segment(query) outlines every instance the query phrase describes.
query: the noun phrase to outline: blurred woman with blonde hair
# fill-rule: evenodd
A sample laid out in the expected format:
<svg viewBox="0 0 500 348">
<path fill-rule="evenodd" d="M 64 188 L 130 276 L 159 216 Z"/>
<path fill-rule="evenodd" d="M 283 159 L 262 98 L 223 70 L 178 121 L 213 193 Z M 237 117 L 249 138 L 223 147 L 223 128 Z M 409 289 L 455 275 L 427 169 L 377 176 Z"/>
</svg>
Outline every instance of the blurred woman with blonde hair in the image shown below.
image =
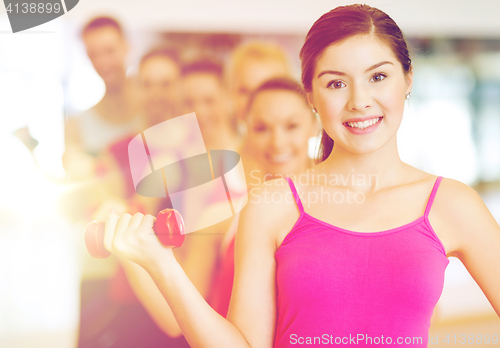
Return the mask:
<svg viewBox="0 0 500 348">
<path fill-rule="evenodd" d="M 243 43 L 236 47 L 229 58 L 226 68 L 225 75 L 226 84 L 229 91 L 233 116 L 232 122 L 233 126 L 237 128 L 240 135 L 244 136 L 246 132 L 246 125 L 244 118 L 249 97 L 254 90 L 265 81 L 271 78 L 280 77 L 293 77 L 292 71 L 287 53 L 277 44 L 269 41 L 252 40 Z M 257 170 L 263 175 L 264 171 L 260 169 L 258 162 L 253 158 L 251 149 L 248 147 L 248 143 L 243 143 L 240 153 L 242 157 L 247 178 L 252 170 Z"/>
</svg>

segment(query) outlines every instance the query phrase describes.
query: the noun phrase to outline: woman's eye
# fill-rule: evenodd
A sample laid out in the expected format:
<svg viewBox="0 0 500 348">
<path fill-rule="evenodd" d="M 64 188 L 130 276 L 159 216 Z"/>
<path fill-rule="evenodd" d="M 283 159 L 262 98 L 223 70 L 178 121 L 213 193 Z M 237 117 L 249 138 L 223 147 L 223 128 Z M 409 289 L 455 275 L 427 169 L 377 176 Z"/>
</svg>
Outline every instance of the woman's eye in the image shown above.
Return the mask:
<svg viewBox="0 0 500 348">
<path fill-rule="evenodd" d="M 386 76 L 387 78 L 387 75 L 382 73 L 378 73 L 378 74 L 373 75 L 371 81 L 377 82 L 382 81 Z"/>
<path fill-rule="evenodd" d="M 255 130 L 253 131 L 257 133 L 266 131 L 266 128 L 268 127 L 260 125 L 259 126 L 255 126 L 253 129 Z"/>
<path fill-rule="evenodd" d="M 329 88 L 338 89 L 346 86 L 345 83 L 340 80 L 333 80 L 335 81 L 331 81 L 327 86 Z"/>
</svg>

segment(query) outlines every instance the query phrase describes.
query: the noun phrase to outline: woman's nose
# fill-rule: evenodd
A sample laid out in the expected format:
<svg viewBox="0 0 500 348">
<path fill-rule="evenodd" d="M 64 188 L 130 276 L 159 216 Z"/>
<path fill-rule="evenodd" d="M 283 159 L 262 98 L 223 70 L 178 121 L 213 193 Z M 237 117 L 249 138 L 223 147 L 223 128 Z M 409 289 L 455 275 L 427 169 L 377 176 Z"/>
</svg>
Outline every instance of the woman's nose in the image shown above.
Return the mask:
<svg viewBox="0 0 500 348">
<path fill-rule="evenodd" d="M 368 89 L 361 86 L 356 86 L 352 88 L 351 87 L 351 91 L 348 103 L 348 109 L 351 111 L 361 111 L 369 108 L 372 104 L 373 99 Z"/>
<path fill-rule="evenodd" d="M 284 145 L 284 139 L 283 132 L 282 132 L 279 130 L 275 130 L 272 132 L 271 139 L 271 144 L 272 148 L 277 149 Z"/>
</svg>

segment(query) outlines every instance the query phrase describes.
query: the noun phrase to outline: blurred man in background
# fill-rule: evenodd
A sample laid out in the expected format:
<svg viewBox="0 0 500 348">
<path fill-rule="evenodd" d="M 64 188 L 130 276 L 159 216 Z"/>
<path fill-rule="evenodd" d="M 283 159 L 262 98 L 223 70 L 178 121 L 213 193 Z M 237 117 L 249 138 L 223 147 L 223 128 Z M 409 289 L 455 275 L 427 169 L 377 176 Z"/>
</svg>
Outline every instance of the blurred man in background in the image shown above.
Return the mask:
<svg viewBox="0 0 500 348">
<path fill-rule="evenodd" d="M 94 282 L 99 289 L 99 293 L 87 302 L 86 308 L 82 308 L 79 348 L 89 348 L 109 347 L 109 341 L 119 348 L 136 347 L 188 347 L 168 305 L 148 274 L 139 266 L 126 260 L 116 260 L 120 262 L 116 270 L 109 280 Z M 151 50 L 142 57 L 139 66 L 137 98 L 140 104 L 138 113 L 140 122 L 139 128 L 121 137 L 110 145 L 101 156 L 106 159 L 108 170 L 114 177 L 120 189 L 116 191 L 117 195 L 109 201 L 102 203 L 95 217 L 101 219 L 109 213 L 109 207 L 114 207 L 133 214 L 139 211 L 155 215 L 163 208 L 170 205 L 166 198 L 143 197 L 137 194 L 131 174 L 128 150 L 129 142 L 141 132 L 160 123 L 180 115 L 179 99 L 181 70 L 177 52 L 172 48 L 161 46 Z M 155 154 L 161 153 L 161 139 L 150 139 L 148 150 Z M 92 310 L 93 304 L 100 303 L 100 310 Z M 155 144 L 154 140 L 160 141 Z"/>
<path fill-rule="evenodd" d="M 65 128 L 65 152 L 63 156 L 63 164 L 70 179 L 85 179 L 92 178 L 95 174 L 97 164 L 95 160 L 107 146 L 119 138 L 136 130 L 139 125 L 137 113 L 136 89 L 133 82 L 126 77 L 126 62 L 128 47 L 121 25 L 114 19 L 110 17 L 99 17 L 90 21 L 82 30 L 82 37 L 88 56 L 96 71 L 102 79 L 106 89 L 104 97 L 96 105 L 77 116 L 69 119 Z"/>
<path fill-rule="evenodd" d="M 207 149 L 220 149 L 237 150 L 241 142 L 235 128 L 231 126 L 228 98 L 223 79 L 223 65 L 206 57 L 184 64 L 182 71 L 182 98 L 183 113 L 195 112 L 203 137 Z"/>
</svg>

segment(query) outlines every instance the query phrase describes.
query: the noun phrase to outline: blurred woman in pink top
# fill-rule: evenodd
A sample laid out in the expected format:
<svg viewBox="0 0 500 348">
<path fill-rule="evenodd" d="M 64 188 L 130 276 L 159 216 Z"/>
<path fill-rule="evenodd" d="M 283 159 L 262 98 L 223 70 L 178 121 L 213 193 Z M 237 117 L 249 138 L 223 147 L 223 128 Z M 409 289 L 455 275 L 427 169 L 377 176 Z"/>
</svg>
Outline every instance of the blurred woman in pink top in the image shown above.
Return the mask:
<svg viewBox="0 0 500 348">
<path fill-rule="evenodd" d="M 311 137 L 318 135 L 320 130 L 318 118 L 313 114 L 308 106 L 305 92 L 299 84 L 288 77 L 270 78 L 250 94 L 245 119 L 247 127 L 247 134 L 244 141 L 263 172 L 258 174 L 256 169 L 251 171 L 247 183 L 250 197 L 257 191 L 252 189 L 262 183 L 261 176 L 265 180 L 270 180 L 274 178 L 298 174 L 313 166 L 313 162 L 308 153 L 308 143 Z M 230 299 L 234 275 L 234 248 L 235 234 L 239 215 L 236 215 L 222 242 L 218 260 L 208 300 L 210 304 L 219 314 L 226 316 Z"/>
</svg>

